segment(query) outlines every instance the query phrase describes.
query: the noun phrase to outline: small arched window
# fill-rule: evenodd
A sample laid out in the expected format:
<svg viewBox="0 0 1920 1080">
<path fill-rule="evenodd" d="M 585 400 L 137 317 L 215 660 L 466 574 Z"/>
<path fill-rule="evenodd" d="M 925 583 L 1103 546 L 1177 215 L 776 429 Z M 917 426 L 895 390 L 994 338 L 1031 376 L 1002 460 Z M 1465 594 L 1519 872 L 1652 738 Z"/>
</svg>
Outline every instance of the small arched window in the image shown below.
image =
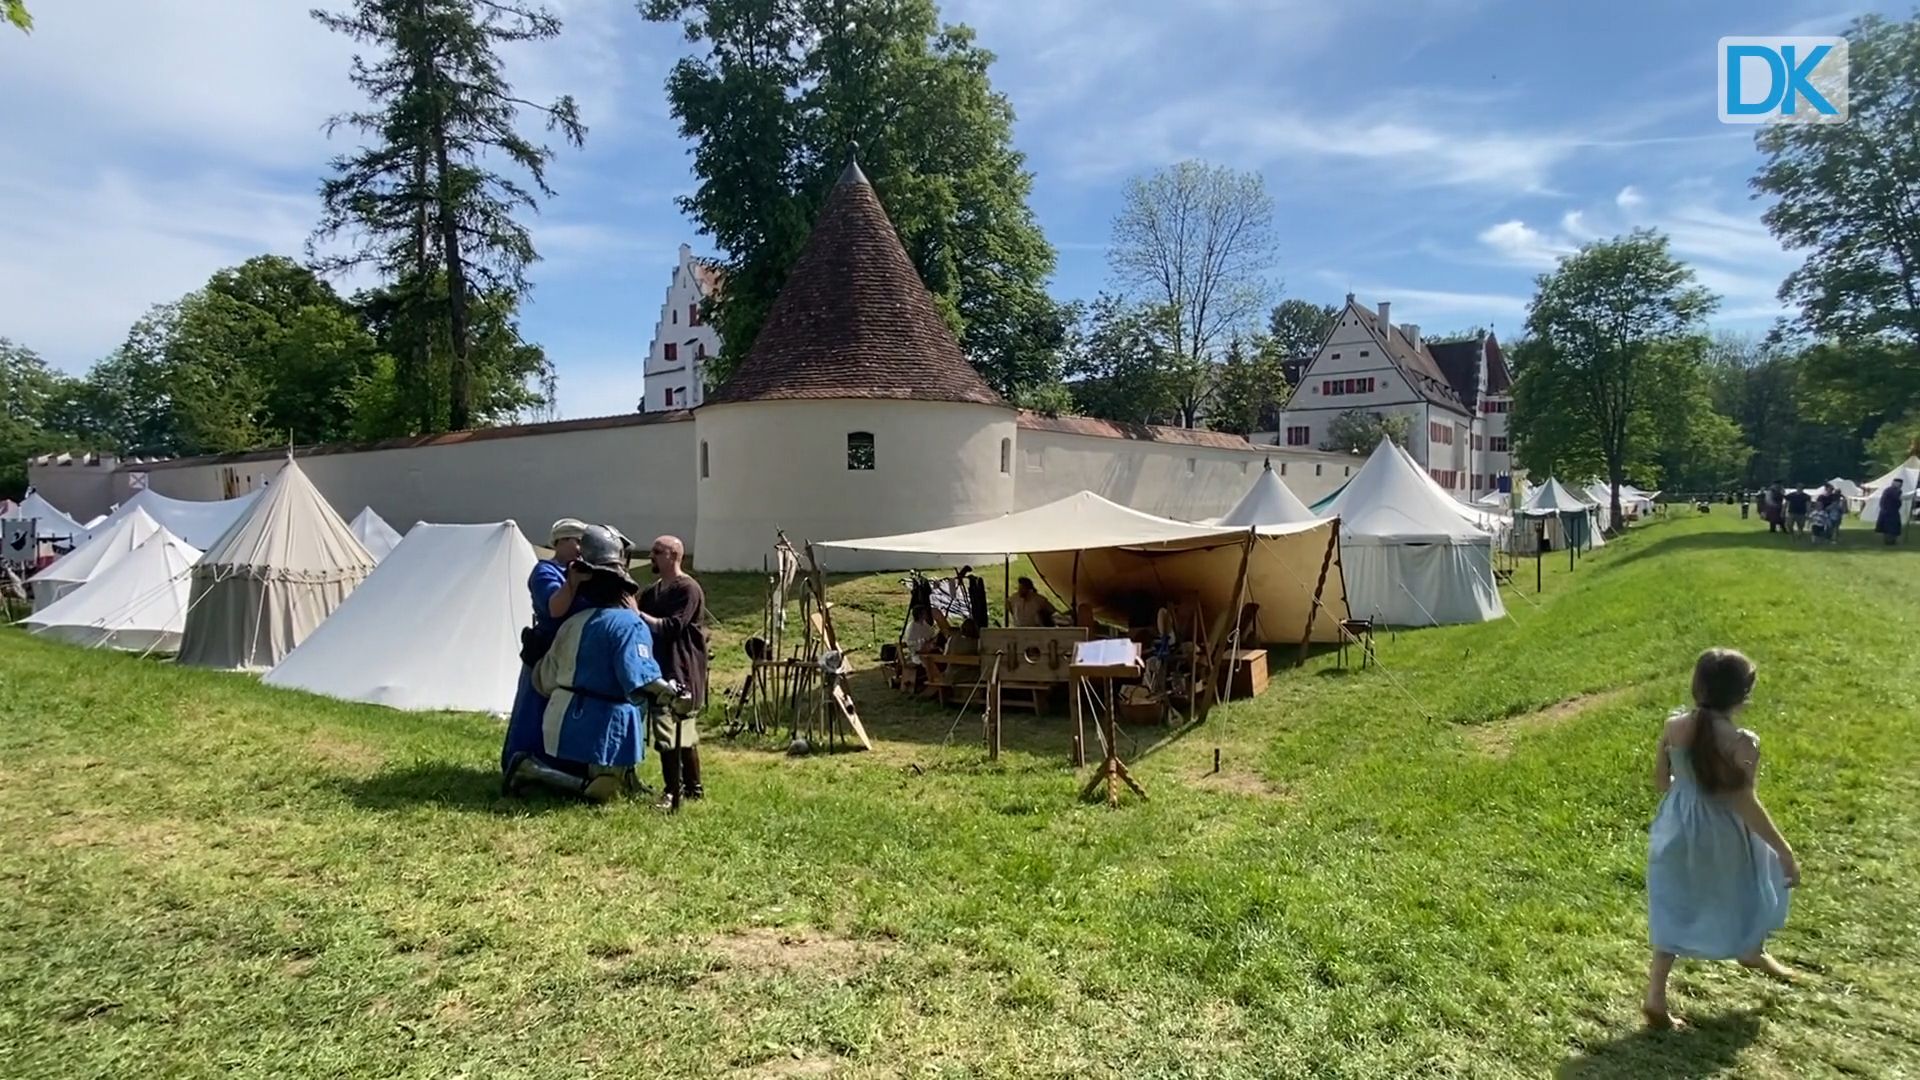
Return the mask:
<svg viewBox="0 0 1920 1080">
<path fill-rule="evenodd" d="M 874 435 L 869 432 L 852 432 L 847 435 L 847 468 L 851 471 L 870 471 L 876 468 L 876 448 Z"/>
<path fill-rule="evenodd" d="M 1011 463 L 1012 443 L 1010 438 L 1003 438 L 1000 442 L 1000 472 L 1008 475 L 1011 471 Z"/>
<path fill-rule="evenodd" d="M 1315 463 L 1315 476 L 1321 476 L 1322 474 L 1323 465 L 1319 463 Z"/>
<path fill-rule="evenodd" d="M 704 480 L 710 476 L 709 466 L 709 453 L 707 441 L 701 441 L 699 451 L 699 462 L 700 478 Z"/>
</svg>

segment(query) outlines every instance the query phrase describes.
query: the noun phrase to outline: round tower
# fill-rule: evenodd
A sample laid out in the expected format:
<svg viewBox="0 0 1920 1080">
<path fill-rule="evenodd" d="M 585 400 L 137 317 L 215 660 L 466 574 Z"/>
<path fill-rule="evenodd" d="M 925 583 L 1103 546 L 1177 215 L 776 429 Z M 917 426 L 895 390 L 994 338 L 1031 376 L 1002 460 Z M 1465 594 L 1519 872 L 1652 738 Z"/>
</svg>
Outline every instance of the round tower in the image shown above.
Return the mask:
<svg viewBox="0 0 1920 1080">
<path fill-rule="evenodd" d="M 745 358 L 695 413 L 697 488 L 696 561 L 703 570 L 758 570 L 781 528 L 794 543 L 908 532 L 962 524 L 1007 513 L 1013 508 L 1015 413 L 969 363 L 913 266 L 869 181 L 851 162 L 833 190 L 805 246 Z M 836 556 L 834 569 L 886 569 L 901 563 L 880 553 Z"/>
</svg>

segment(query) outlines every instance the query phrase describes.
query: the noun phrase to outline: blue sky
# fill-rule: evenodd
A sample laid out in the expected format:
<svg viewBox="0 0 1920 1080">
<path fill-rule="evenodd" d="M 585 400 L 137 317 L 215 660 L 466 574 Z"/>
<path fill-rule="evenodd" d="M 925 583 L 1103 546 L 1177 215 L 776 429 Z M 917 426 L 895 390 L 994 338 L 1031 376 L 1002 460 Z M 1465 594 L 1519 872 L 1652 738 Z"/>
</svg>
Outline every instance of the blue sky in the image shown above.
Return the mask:
<svg viewBox="0 0 1920 1080">
<path fill-rule="evenodd" d="M 1480 324 L 1517 331 L 1534 275 L 1584 240 L 1643 225 L 1661 228 L 1724 301 L 1718 323 L 1736 329 L 1763 330 L 1779 311 L 1773 291 L 1797 260 L 1766 234 L 1746 185 L 1758 162 L 1750 129 L 1720 125 L 1715 113 L 1716 39 L 1727 35 L 1837 32 L 1863 6 L 1776 0 L 1742 3 L 1315 0 L 946 0 L 944 18 L 969 23 L 999 58 L 993 77 L 1020 114 L 1015 137 L 1036 176 L 1033 208 L 1060 255 L 1055 295 L 1087 298 L 1109 284 L 1105 240 L 1126 178 L 1189 157 L 1261 171 L 1275 200 L 1280 248 L 1273 275 L 1288 295 L 1334 303 L 1348 290 L 1434 332 Z M 137 0 L 41 0 L 32 37 L 0 32 L 0 146 L 0 334 L 35 348 L 60 367 L 77 372 L 113 347 L 146 307 L 194 289 L 214 270 L 266 250 L 296 255 L 318 215 L 315 187 L 329 155 L 344 148 L 321 131 L 325 117 L 355 102 L 345 74 L 351 46 L 310 21 L 297 0 L 175 0 L 163 14 Z M 523 328 L 557 363 L 563 417 L 626 411 L 640 398 L 642 360 L 679 242 L 708 249 L 673 201 L 692 186 L 687 149 L 667 111 L 661 81 L 684 46 L 677 28 L 644 23 L 627 0 L 564 0 L 564 38 L 510 55 L 509 75 L 529 98 L 573 92 L 591 129 L 585 151 L 561 150 L 551 178 L 558 191 L 533 226 L 542 254 Z"/>
</svg>

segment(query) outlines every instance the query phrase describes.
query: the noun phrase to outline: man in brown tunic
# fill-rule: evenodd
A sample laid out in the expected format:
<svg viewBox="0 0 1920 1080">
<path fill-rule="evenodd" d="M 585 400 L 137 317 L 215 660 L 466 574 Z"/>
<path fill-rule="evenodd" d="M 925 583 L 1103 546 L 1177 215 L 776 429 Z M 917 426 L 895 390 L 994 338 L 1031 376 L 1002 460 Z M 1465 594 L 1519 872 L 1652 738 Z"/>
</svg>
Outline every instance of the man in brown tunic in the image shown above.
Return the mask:
<svg viewBox="0 0 1920 1080">
<path fill-rule="evenodd" d="M 638 597 L 639 612 L 654 638 L 654 655 L 665 677 L 676 681 L 692 694 L 697 706 L 704 706 L 707 683 L 708 655 L 704 626 L 707 620 L 703 589 L 694 578 L 683 571 L 684 545 L 676 536 L 661 536 L 652 543 L 649 560 L 657 579 Z M 703 797 L 696 718 L 690 717 L 678 721 L 666 710 L 655 710 L 652 739 L 661 759 L 666 805 L 673 804 L 677 796 L 692 799 Z"/>
</svg>

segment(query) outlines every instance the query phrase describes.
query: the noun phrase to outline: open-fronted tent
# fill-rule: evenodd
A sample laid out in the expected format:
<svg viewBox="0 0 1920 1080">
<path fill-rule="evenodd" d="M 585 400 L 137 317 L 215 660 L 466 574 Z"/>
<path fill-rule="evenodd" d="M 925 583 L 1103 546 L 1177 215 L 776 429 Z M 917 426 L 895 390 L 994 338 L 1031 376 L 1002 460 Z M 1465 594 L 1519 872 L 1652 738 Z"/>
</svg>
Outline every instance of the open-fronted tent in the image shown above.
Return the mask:
<svg viewBox="0 0 1920 1080">
<path fill-rule="evenodd" d="M 374 511 L 372 507 L 368 505 L 350 523 L 350 530 L 377 562 L 384 559 L 401 541 L 401 535 Z"/>
<path fill-rule="evenodd" d="M 264 683 L 406 710 L 462 710 L 505 714 L 511 710 L 519 672 L 519 630 L 525 623 L 526 584 L 537 556 L 516 525 L 510 521 L 496 524 L 416 525 L 331 616 L 263 678 Z"/>
<path fill-rule="evenodd" d="M 1235 506 L 1224 515 L 1214 521 L 1214 525 L 1239 527 L 1285 525 L 1314 521 L 1316 516 L 1280 479 L 1269 460 L 1264 463 L 1260 474 Z"/>
<path fill-rule="evenodd" d="M 192 570 L 201 553 L 161 527 L 136 548 L 85 584 L 23 622 L 30 631 L 89 647 L 107 647 L 136 652 L 173 653 L 180 647 L 189 602 Z"/>
<path fill-rule="evenodd" d="M 1551 550 L 1563 550 L 1570 546 L 1589 549 L 1603 546 L 1595 507 L 1572 493 L 1555 478 L 1549 477 L 1531 493 L 1517 514 L 1534 522 L 1534 528 L 1518 526 L 1517 546 L 1528 553 L 1534 551 L 1543 536 Z"/>
<path fill-rule="evenodd" d="M 108 518 L 108 525 L 134 512 L 143 512 L 190 545 L 209 550 L 252 506 L 262 493 L 257 491 L 230 499 L 209 501 L 176 499 L 145 488 L 118 506 Z"/>
<path fill-rule="evenodd" d="M 1028 555 L 1047 586 L 1070 603 L 1089 603 L 1097 613 L 1125 625 L 1147 625 L 1159 607 L 1171 603 L 1196 603 L 1203 619 L 1216 626 L 1235 611 L 1235 589 L 1243 589 L 1242 601 L 1259 605 L 1249 644 L 1299 644 L 1311 625 L 1312 642 L 1339 641 L 1339 622 L 1348 617 L 1346 588 L 1336 550 L 1337 524 L 1319 520 L 1291 525 L 1256 527 L 1199 525 L 1148 515 L 1083 491 L 1045 505 L 973 523 L 916 533 L 817 543 L 824 551 L 878 551 L 934 555 L 981 553 Z"/>
<path fill-rule="evenodd" d="M 82 586 L 127 556 L 162 528 L 149 515 L 137 510 L 98 531 L 90 540 L 56 560 L 31 578 L 34 611 L 41 611 Z"/>
<path fill-rule="evenodd" d="M 1486 621 L 1506 614 L 1492 570 L 1493 532 L 1478 526 L 1469 516 L 1481 513 L 1448 496 L 1400 447 L 1384 439 L 1327 510 L 1341 518 L 1342 559 L 1350 608 L 1361 618 L 1371 617 L 1392 625 L 1411 626 Z"/>
<path fill-rule="evenodd" d="M 272 668 L 318 627 L 374 567 L 374 560 L 291 458 L 256 501 L 194 568 L 192 599 L 179 659 L 182 663 L 215 668 L 264 670 Z"/>
</svg>

